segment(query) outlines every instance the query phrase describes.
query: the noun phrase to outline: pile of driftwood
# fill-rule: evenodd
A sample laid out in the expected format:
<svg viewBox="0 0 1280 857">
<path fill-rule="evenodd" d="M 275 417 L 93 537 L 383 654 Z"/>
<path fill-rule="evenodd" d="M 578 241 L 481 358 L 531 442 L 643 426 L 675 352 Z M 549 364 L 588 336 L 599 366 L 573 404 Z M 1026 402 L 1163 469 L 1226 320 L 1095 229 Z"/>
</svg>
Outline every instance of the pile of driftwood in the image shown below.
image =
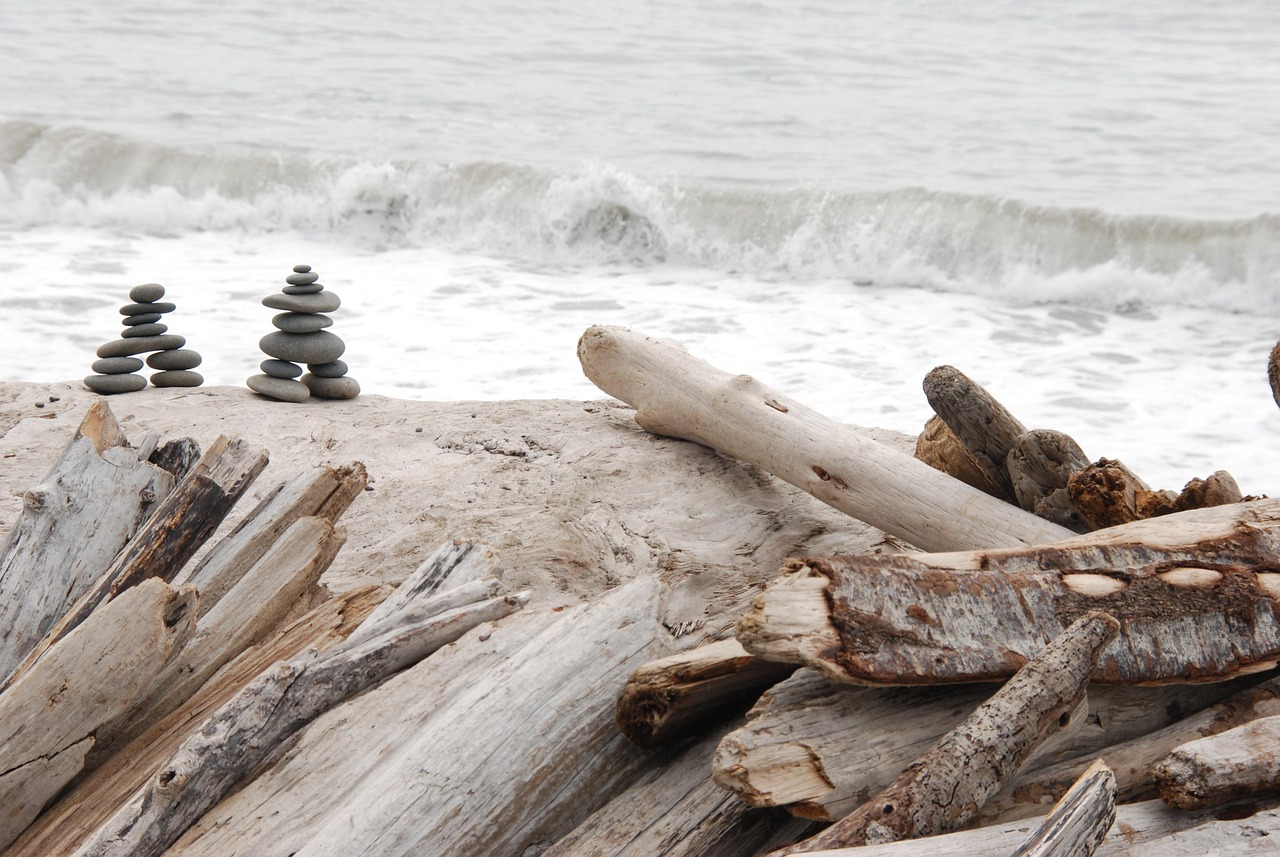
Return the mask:
<svg viewBox="0 0 1280 857">
<path fill-rule="evenodd" d="M 714 780 L 756 807 L 778 807 L 831 825 L 773 853 L 942 854 L 1245 853 L 1280 831 L 1280 770 L 1276 750 L 1280 729 L 1280 501 L 1243 497 L 1228 473 L 1193 481 L 1180 493 L 1153 490 L 1117 461 L 1089 462 L 1074 441 L 1059 432 L 1027 430 L 989 394 L 950 366 L 930 372 L 924 387 L 937 416 L 920 436 L 916 459 L 873 442 L 858 428 L 836 423 L 745 376 L 731 376 L 689 356 L 681 347 L 617 328 L 596 327 L 584 334 L 578 353 L 588 376 L 605 391 L 635 406 L 639 424 L 655 433 L 689 439 L 766 470 L 925 552 L 790 560 L 737 625 L 735 638 L 647 664 L 633 674 L 617 703 L 618 726 L 646 748 L 670 745 L 725 719 L 765 689 L 744 723 L 720 736 L 710 763 Z"/>
</svg>

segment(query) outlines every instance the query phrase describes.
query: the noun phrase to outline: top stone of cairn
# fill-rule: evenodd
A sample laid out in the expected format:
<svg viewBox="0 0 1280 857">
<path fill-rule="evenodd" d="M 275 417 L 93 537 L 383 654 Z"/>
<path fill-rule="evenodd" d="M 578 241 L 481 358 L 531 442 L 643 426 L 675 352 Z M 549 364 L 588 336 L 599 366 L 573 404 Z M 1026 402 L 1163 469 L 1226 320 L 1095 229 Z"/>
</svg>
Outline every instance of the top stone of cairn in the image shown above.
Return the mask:
<svg viewBox="0 0 1280 857">
<path fill-rule="evenodd" d="M 130 290 L 129 295 L 130 300 L 136 303 L 151 303 L 159 300 L 165 294 L 165 290 L 162 285 L 155 283 L 148 283 L 135 286 Z"/>
</svg>

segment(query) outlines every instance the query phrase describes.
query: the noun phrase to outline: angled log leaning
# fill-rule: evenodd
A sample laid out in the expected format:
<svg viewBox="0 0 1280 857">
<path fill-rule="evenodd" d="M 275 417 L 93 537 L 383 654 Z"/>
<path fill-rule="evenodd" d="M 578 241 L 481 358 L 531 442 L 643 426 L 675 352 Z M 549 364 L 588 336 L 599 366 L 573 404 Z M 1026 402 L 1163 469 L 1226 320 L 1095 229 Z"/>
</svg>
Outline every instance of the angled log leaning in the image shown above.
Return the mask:
<svg viewBox="0 0 1280 857">
<path fill-rule="evenodd" d="M 1280 793 L 1280 714 L 1255 720 L 1217 734 L 1197 739 L 1178 747 L 1154 766 L 1153 776 L 1161 798 L 1166 804 L 1179 809 L 1193 809 L 1217 805 L 1247 797 Z"/>
<path fill-rule="evenodd" d="M 747 653 L 736 639 L 730 638 L 646 664 L 632 674 L 619 697 L 616 718 L 619 729 L 638 746 L 653 747 L 690 734 L 709 722 L 723 719 L 727 711 L 742 711 L 756 699 L 761 691 L 785 678 L 794 670 L 794 666 L 761 660 Z"/>
<path fill-rule="evenodd" d="M 687 439 L 760 467 L 838 509 L 928 551 L 1052 542 L 1073 535 L 1070 531 L 996 499 L 917 460 L 868 439 L 855 428 L 835 422 L 747 376 L 732 376 L 695 358 L 677 346 L 619 328 L 595 326 L 584 332 L 577 353 L 586 375 L 603 391 L 636 407 L 636 422 L 653 433 Z"/>
<path fill-rule="evenodd" d="M 519 594 L 482 601 L 405 626 L 393 624 L 375 637 L 356 644 L 342 643 L 321 654 L 310 652 L 291 660 L 279 662 L 263 673 L 217 711 L 196 734 L 189 738 L 141 791 L 84 843 L 77 855 L 159 855 L 269 755 L 285 739 L 323 713 L 357 693 L 416 662 L 480 624 L 502 618 L 525 605 L 528 596 Z"/>
<path fill-rule="evenodd" d="M 1085 532 L 1091 529 L 1081 518 L 1072 504 L 1068 487 L 1071 476 L 1089 466 L 1089 462 L 1078 444 L 1070 437 L 1060 432 L 1049 430 L 1031 430 L 1016 438 L 1005 462 L 1017 501 L 1022 508 L 1077 532 Z"/>
<path fill-rule="evenodd" d="M 101 603 L 115 597 L 122 591 L 150 577 L 171 580 L 211 534 L 267 464 L 267 452 L 251 448 L 245 443 L 220 437 L 176 487 L 160 502 L 139 531 L 117 555 L 105 572 L 84 592 L 10 675 L 9 683 L 31 666 L 46 650 L 79 624 Z"/>
<path fill-rule="evenodd" d="M 1007 409 L 982 387 L 952 366 L 940 366 L 927 373 L 923 383 L 924 392 L 930 405 L 961 442 L 992 484 L 999 490 L 993 495 L 1012 503 L 1018 502 L 1006 465 L 1006 460 L 1018 437 L 1028 430 Z"/>
<path fill-rule="evenodd" d="M 344 640 L 392 590 L 389 585 L 354 589 L 329 599 L 289 625 L 270 640 L 241 654 L 180 708 L 158 722 L 64 792 L 5 853 L 5 857 L 48 857 L 73 853 L 88 833 L 97 829 L 145 783 L 188 737 L 197 731 L 210 716 L 260 674 L 278 661 L 294 658 L 309 648 L 324 651 Z"/>
<path fill-rule="evenodd" d="M 1002 490 L 1000 476 L 977 462 L 972 455 L 943 419 L 935 414 L 927 422 L 917 439 L 914 457 L 937 470 L 944 472 L 992 496 L 999 496 Z"/>
<path fill-rule="evenodd" d="M 188 637 L 194 625 L 194 588 L 176 590 L 159 580 L 137 587 L 98 612 L 50 650 L 38 665 L 0 694 L 0 804 L 6 808 L 0 819 L 0 849 L 8 846 L 35 817 L 45 803 L 78 773 L 97 727 L 128 708 L 134 696 L 148 686 L 171 652 Z"/>
<path fill-rule="evenodd" d="M 1120 623 L 1104 613 L 1090 613 L 1078 620 L 1046 646 L 1008 682 L 899 777 L 897 781 L 848 816 L 816 836 L 774 854 L 780 856 L 824 849 L 916 838 L 954 830 L 965 825 L 1050 733 L 1066 726 L 1085 695 L 1085 688 L 1102 649 L 1115 637 Z"/>
<path fill-rule="evenodd" d="M 107 403 L 99 401 L 90 408 L 79 428 L 43 480 L 24 494 L 22 512 L 0 549 L 0 680 L 9 675 L 37 644 L 74 601 L 98 578 L 163 498 L 173 489 L 173 476 L 129 447 Z"/>
<path fill-rule="evenodd" d="M 1114 823 L 1116 816 L 1116 781 L 1113 773 L 1103 761 L 1097 760 L 1091 764 L 1052 810 L 1029 839 L 1013 853 L 1012 857 L 1090 857 L 1095 853 Z"/>
<path fill-rule="evenodd" d="M 1280 656 L 1280 574 L 1266 570 L 1280 565 L 1280 531 L 1274 525 L 1276 501 L 1266 500 L 1160 518 L 1042 548 L 870 557 L 837 557 L 791 561 L 739 622 L 736 634 L 747 650 L 763 658 L 814 666 L 834 680 L 873 684 L 920 684 L 994 680 L 1011 674 L 1048 639 L 1088 610 L 1103 610 L 1123 620 L 1121 639 L 1103 654 L 1094 680 L 1105 683 L 1171 683 L 1221 679 L 1270 668 Z M 1209 538 L 1188 544 L 1185 539 L 1208 534 Z"/>
</svg>

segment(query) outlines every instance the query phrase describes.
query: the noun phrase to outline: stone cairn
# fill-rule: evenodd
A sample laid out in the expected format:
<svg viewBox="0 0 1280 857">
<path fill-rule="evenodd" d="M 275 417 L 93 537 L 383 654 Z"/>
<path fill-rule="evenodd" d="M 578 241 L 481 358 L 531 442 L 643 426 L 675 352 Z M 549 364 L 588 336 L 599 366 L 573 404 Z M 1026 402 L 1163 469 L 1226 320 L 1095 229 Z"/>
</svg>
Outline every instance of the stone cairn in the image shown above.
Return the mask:
<svg viewBox="0 0 1280 857">
<path fill-rule="evenodd" d="M 151 375 L 150 383 L 158 387 L 194 387 L 203 384 L 203 376 L 191 370 L 201 363 L 202 358 L 197 352 L 184 348 L 185 337 L 167 333 L 168 327 L 160 321 L 164 314 L 174 311 L 176 304 L 160 301 L 166 292 L 162 285 L 151 283 L 135 286 L 129 293 L 130 303 L 120 308 L 124 326 L 120 339 L 106 343 L 97 349 L 98 359 L 90 367 L 95 374 L 83 378 L 85 385 L 96 392 L 103 394 L 134 392 L 146 387 L 149 379 L 136 373 L 143 368 L 144 362 L 137 355 L 153 352 L 146 360 L 146 365 L 158 371 Z"/>
<path fill-rule="evenodd" d="M 355 379 L 347 376 L 348 365 L 339 358 L 346 348 L 342 339 L 326 330 L 334 322 L 326 314 L 340 307 L 340 298 L 318 282 L 319 276 L 307 265 L 297 265 L 288 277 L 281 294 L 272 294 L 262 300 L 263 306 L 284 311 L 273 317 L 272 323 L 278 330 L 260 339 L 260 349 L 270 357 L 259 365 L 262 373 L 248 378 L 246 384 L 253 391 L 268 397 L 290 402 L 303 402 L 312 396 L 330 399 L 352 399 L 360 393 L 360 386 Z M 306 364 L 306 375 L 298 364 Z"/>
</svg>

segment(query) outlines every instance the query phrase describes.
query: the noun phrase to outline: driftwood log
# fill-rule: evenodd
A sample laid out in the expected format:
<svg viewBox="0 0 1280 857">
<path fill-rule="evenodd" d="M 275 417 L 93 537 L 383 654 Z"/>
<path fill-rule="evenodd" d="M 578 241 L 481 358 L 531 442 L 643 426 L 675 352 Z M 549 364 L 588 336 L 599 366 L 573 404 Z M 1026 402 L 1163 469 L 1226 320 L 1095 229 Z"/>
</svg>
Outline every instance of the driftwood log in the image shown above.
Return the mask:
<svg viewBox="0 0 1280 857">
<path fill-rule="evenodd" d="M 1005 462 L 1017 501 L 1022 508 L 1077 532 L 1085 532 L 1092 529 L 1080 516 L 1071 501 L 1068 483 L 1074 474 L 1088 467 L 1089 463 L 1079 445 L 1069 436 L 1053 430 L 1031 430 L 1016 438 Z"/>
<path fill-rule="evenodd" d="M 935 414 L 926 423 L 917 439 L 914 457 L 930 466 L 990 495 L 1004 499 L 1013 500 L 1001 496 L 1002 487 L 999 475 L 978 463 L 972 455 L 943 419 Z"/>
<path fill-rule="evenodd" d="M 680 347 L 619 328 L 595 326 L 584 332 L 577 353 L 586 375 L 605 392 L 636 407 L 636 422 L 651 432 L 690 440 L 764 469 L 838 509 L 928 551 L 1044 543 L 1070 537 L 1073 532 L 991 497 L 914 459 L 877 443 L 856 428 L 835 422 L 745 375 L 732 376 L 693 357 Z"/>
<path fill-rule="evenodd" d="M 1096 852 L 1114 823 L 1116 816 L 1116 780 L 1113 772 L 1103 761 L 1097 760 L 1089 766 L 1055 806 L 1029 839 L 1013 853 L 1012 857 L 1090 857 Z"/>
<path fill-rule="evenodd" d="M 947 425 L 981 469 L 988 482 L 998 489 L 992 495 L 1011 503 L 1019 502 L 1006 466 L 1006 460 L 1017 440 L 1027 429 L 1004 406 L 984 389 L 954 367 L 941 366 L 929 371 L 923 382 L 924 393 L 934 411 Z"/>
<path fill-rule="evenodd" d="M 955 830 L 965 825 L 1050 733 L 1068 725 L 1073 713 L 1084 699 L 1086 686 L 1100 652 L 1119 630 L 1119 622 L 1104 613 L 1090 613 L 1073 624 L 1018 671 L 1016 675 L 890 785 L 850 815 L 808 840 L 775 853 L 784 855 L 917 838 Z"/>
<path fill-rule="evenodd" d="M 1220 733 L 1193 740 L 1177 748 L 1154 767 L 1153 776 L 1161 798 L 1167 804 L 1178 809 L 1194 809 L 1218 805 L 1248 797 L 1271 795 L 1280 792 L 1280 714 L 1254 720 Z"/>
</svg>

